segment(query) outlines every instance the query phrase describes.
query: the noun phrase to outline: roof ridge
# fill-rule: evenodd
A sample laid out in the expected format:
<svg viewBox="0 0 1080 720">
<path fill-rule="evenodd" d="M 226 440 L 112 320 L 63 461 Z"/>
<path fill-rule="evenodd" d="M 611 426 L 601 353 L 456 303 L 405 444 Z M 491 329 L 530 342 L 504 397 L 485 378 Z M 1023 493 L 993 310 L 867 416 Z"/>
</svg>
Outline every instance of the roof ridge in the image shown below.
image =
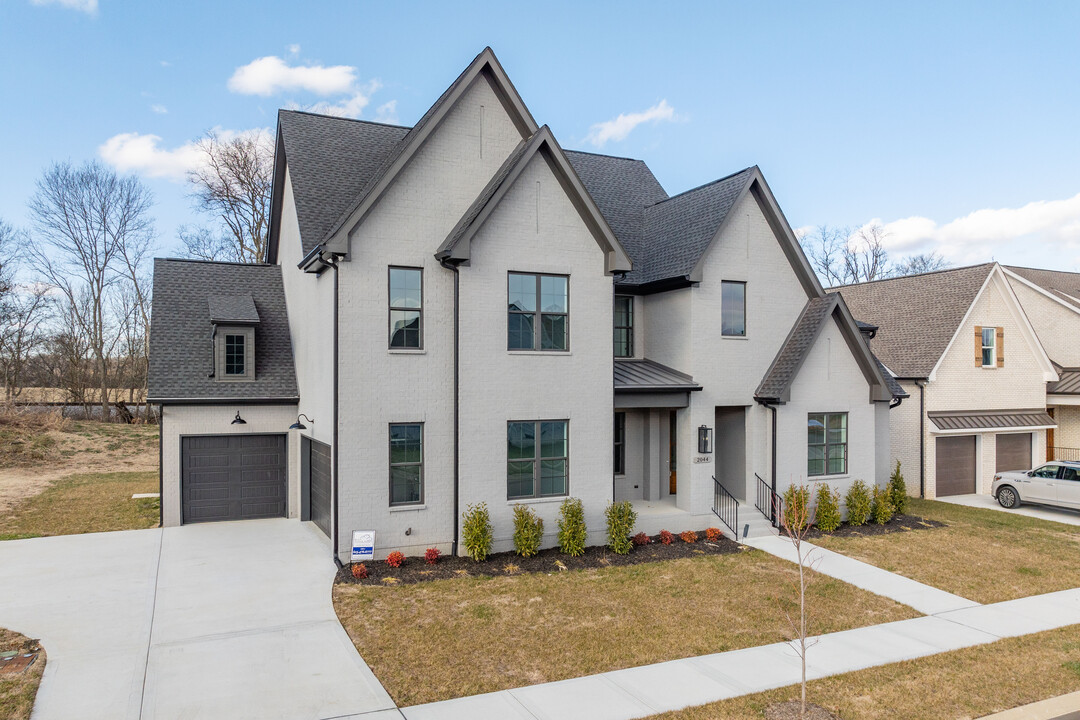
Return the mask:
<svg viewBox="0 0 1080 720">
<path fill-rule="evenodd" d="M 275 263 L 255 263 L 235 261 L 211 260 L 196 258 L 154 257 L 154 261 L 195 263 L 216 265 L 233 266 L 239 266 L 265 268 L 272 268 L 279 266 Z"/>
<path fill-rule="evenodd" d="M 686 190 L 671 196 L 652 205 L 646 206 L 650 208 L 675 199 L 688 194 L 731 179 L 739 175 L 757 169 L 758 165 L 752 165 L 723 177 Z"/>
<path fill-rule="evenodd" d="M 846 288 L 858 287 L 867 285 L 901 280 L 960 271 L 997 264 L 995 260 L 990 262 L 979 263 L 963 266 L 946 268 L 918 273 L 877 279 L 826 288 L 826 292 L 831 292 L 840 291 Z"/>
<path fill-rule="evenodd" d="M 643 164 L 647 164 L 644 160 L 637 158 L 600 153 L 581 150 L 570 150 L 564 149 L 564 152 L 601 157 L 605 157 L 613 159 L 625 160 L 635 162 L 639 162 Z"/>
<path fill-rule="evenodd" d="M 1060 274 L 1080 276 L 1080 272 L 1072 271 L 1060 270 L 1045 268 L 1039 268 L 1020 265 L 1003 265 L 1004 268 L 1010 269 L 1029 270 L 1039 272 L 1046 272 Z"/>
<path fill-rule="evenodd" d="M 307 110 L 280 108 L 278 110 L 279 115 L 283 113 L 289 113 L 298 114 L 321 118 L 337 120 L 398 129 L 402 129 L 411 130 L 411 126 L 400 125 L 391 123 L 387 123 L 357 118 L 353 118 L 323 113 L 319 113 Z"/>
</svg>

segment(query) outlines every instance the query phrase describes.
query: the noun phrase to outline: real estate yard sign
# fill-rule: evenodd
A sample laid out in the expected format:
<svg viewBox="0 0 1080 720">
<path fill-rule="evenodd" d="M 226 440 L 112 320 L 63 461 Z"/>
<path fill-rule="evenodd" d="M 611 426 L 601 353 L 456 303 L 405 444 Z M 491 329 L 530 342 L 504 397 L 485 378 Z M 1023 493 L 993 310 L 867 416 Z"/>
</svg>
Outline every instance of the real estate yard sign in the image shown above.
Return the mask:
<svg viewBox="0 0 1080 720">
<path fill-rule="evenodd" d="M 353 563 L 373 560 L 374 555 L 375 531 L 354 531 L 352 535 L 352 542 L 351 561 Z"/>
</svg>

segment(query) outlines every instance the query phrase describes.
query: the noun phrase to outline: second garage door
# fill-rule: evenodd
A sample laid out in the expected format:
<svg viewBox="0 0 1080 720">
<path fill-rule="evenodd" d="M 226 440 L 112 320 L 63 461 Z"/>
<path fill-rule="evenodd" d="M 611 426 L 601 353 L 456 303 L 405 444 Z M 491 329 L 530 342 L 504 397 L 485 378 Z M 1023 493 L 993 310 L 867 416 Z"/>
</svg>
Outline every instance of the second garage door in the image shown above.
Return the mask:
<svg viewBox="0 0 1080 720">
<path fill-rule="evenodd" d="M 996 439 L 996 471 L 1000 472 L 1005 471 L 1028 470 L 1032 468 L 1032 433 L 1023 433 L 1021 434 L 1006 434 L 998 435 Z"/>
<path fill-rule="evenodd" d="M 184 523 L 278 517 L 286 516 L 287 459 L 285 435 L 226 435 L 188 437 L 182 438 L 182 510 Z"/>
<path fill-rule="evenodd" d="M 309 454 L 308 470 L 309 474 L 309 496 L 310 519 L 329 537 L 331 530 L 330 518 L 331 514 L 331 446 L 317 441 L 304 438 Z"/>
<path fill-rule="evenodd" d="M 955 436 L 936 438 L 936 496 L 946 496 L 975 493 L 976 473 L 976 436 Z"/>
</svg>

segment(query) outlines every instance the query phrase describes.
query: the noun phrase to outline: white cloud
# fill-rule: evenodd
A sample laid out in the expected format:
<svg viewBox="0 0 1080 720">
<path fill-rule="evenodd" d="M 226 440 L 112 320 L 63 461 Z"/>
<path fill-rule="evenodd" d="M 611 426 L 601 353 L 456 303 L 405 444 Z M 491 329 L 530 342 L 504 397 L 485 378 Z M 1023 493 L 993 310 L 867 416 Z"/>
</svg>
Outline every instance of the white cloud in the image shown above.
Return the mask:
<svg viewBox="0 0 1080 720">
<path fill-rule="evenodd" d="M 284 91 L 307 91 L 324 96 L 349 93 L 354 90 L 356 79 L 356 68 L 349 66 L 290 66 L 281 57 L 267 56 L 255 60 L 236 69 L 228 81 L 228 87 L 233 93 L 268 96 Z"/>
<path fill-rule="evenodd" d="M 98 0 L 31 0 L 32 4 L 37 6 L 56 5 L 69 9 L 80 11 L 91 15 L 96 13 L 98 9 Z"/>
<path fill-rule="evenodd" d="M 288 52 L 292 55 L 297 55 L 300 53 L 301 47 L 299 44 L 291 44 L 287 46 Z"/>
<path fill-rule="evenodd" d="M 376 122 L 395 124 L 399 122 L 396 110 L 396 100 L 391 100 L 377 107 L 375 118 Z"/>
<path fill-rule="evenodd" d="M 596 147 L 602 147 L 610 140 L 620 141 L 624 139 L 638 126 L 644 123 L 651 122 L 671 121 L 675 120 L 674 109 L 664 100 L 642 112 L 621 114 L 614 119 L 592 125 L 585 140 Z"/>
<path fill-rule="evenodd" d="M 1027 245 L 1029 249 L 1050 252 L 1055 248 L 1060 251 L 1077 251 L 1080 247 L 1080 194 L 1064 200 L 1037 201 L 1015 208 L 980 209 L 941 225 L 931 219 L 917 215 L 885 223 L 880 219 L 871 220 L 867 225 L 880 224 L 886 232 L 885 245 L 891 254 L 900 255 L 936 251 L 953 263 L 964 263 L 988 260 L 1005 251 L 1016 253 L 1018 241 Z"/>
<path fill-rule="evenodd" d="M 134 173 L 151 178 L 164 178 L 176 181 L 184 180 L 187 172 L 199 166 L 205 159 L 194 140 L 172 149 L 161 147 L 162 138 L 156 135 L 131 132 L 116 135 L 108 139 L 97 149 L 101 158 L 118 171 Z M 234 137 L 255 133 L 271 137 L 271 131 L 263 127 L 241 131 L 225 130 L 215 128 L 222 139 L 227 140 Z"/>
<path fill-rule="evenodd" d="M 167 107 L 161 104 L 154 104 L 150 106 L 151 111 L 157 114 L 167 114 L 168 112 Z"/>
<path fill-rule="evenodd" d="M 159 60 L 159 65 L 162 67 L 171 67 L 172 63 L 166 60 Z"/>
</svg>

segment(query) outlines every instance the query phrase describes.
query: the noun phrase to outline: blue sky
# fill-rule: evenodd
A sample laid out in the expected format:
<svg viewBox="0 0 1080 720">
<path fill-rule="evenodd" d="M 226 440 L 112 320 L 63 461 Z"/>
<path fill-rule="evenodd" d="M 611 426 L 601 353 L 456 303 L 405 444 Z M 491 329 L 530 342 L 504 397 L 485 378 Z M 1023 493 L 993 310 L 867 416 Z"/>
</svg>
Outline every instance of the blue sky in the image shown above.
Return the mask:
<svg viewBox="0 0 1080 720">
<path fill-rule="evenodd" d="M 1080 3 L 660 3 L 282 2 L 114 2 L 110 0 L 0 0 L 0 84 L 5 102 L 0 218 L 25 226 L 25 204 L 42 169 L 52 161 L 100 159 L 144 177 L 155 194 L 161 255 L 176 250 L 176 225 L 194 221 L 182 179 L 186 144 L 211 127 L 237 132 L 274 126 L 277 107 L 322 105 L 363 118 L 413 123 L 485 44 L 493 47 L 538 122 L 549 124 L 564 147 L 643 158 L 671 194 L 755 164 L 760 165 L 793 226 L 861 225 L 878 218 L 886 226 L 893 255 L 936 249 L 957 265 L 989 259 L 1080 271 Z"/>
</svg>

